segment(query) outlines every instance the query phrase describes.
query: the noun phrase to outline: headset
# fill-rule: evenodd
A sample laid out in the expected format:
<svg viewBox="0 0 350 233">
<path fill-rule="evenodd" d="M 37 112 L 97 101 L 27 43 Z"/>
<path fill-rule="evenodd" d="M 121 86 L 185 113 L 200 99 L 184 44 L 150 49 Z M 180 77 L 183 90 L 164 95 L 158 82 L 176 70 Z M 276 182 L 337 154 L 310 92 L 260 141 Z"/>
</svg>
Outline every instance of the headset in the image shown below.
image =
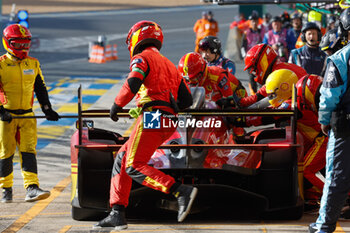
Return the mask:
<svg viewBox="0 0 350 233">
<path fill-rule="evenodd" d="M 319 43 L 322 39 L 322 34 L 320 29 L 317 25 L 316 23 L 312 22 L 308 22 L 303 28 L 302 30 L 301 37 L 302 42 L 306 43 L 307 42 L 306 39 L 305 35 L 306 31 L 312 29 L 316 29 L 317 31 L 318 37 L 317 35 L 317 40 Z"/>
</svg>

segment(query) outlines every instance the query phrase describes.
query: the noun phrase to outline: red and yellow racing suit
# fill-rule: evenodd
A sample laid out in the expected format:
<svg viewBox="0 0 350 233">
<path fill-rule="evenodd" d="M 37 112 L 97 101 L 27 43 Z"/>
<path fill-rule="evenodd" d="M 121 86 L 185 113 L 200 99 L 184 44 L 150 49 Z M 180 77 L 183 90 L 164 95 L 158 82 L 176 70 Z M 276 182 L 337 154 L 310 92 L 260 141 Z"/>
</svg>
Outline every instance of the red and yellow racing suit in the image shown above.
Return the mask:
<svg viewBox="0 0 350 233">
<path fill-rule="evenodd" d="M 287 69 L 292 71 L 297 75 L 298 79 L 302 78 L 303 76 L 307 75 L 307 72 L 301 67 L 294 64 L 283 62 L 278 61 L 274 64 L 273 65 L 270 73 L 280 69 Z M 242 107 L 247 107 L 259 101 L 267 96 L 266 91 L 266 87 L 264 84 L 257 92 L 256 94 L 240 99 L 239 103 L 241 108 Z"/>
<path fill-rule="evenodd" d="M 6 54 L 0 57 L 0 93 L 1 105 L 14 116 L 18 115 L 25 116 L 34 116 L 32 109 L 34 98 L 34 91 L 40 104 L 51 106 L 38 59 L 28 57 L 22 60 L 18 60 L 10 55 Z M 0 188 L 8 188 L 13 186 L 13 159 L 16 149 L 16 145 L 18 145 L 24 183 L 25 188 L 32 184 L 39 184 L 37 173 L 36 148 L 37 138 L 36 119 L 14 119 L 9 123 L 4 121 L 0 121 Z"/>
<path fill-rule="evenodd" d="M 172 125 L 168 128 L 164 128 L 162 124 L 159 129 L 148 129 L 144 128 L 144 115 L 149 111 L 154 111 L 158 110 L 162 113 L 168 114 L 175 114 L 174 108 L 171 104 L 171 94 L 181 110 L 192 104 L 192 97 L 189 89 L 184 80 L 178 72 L 176 66 L 163 56 L 159 52 L 155 47 L 148 47 L 140 53 L 132 57 L 130 65 L 130 72 L 125 83 L 115 99 L 115 103 L 122 108 L 131 101 L 136 94 L 138 94 L 138 106 L 143 108 L 143 113 L 138 118 L 131 134 L 127 142 L 119 150 L 114 163 L 112 174 L 110 194 L 110 206 L 117 204 L 127 206 L 132 183 L 132 179 L 143 185 L 168 194 L 169 190 L 175 182 L 174 178 L 166 174 L 147 164 L 156 149 L 175 132 L 176 128 Z M 167 116 L 161 116 L 161 120 Z"/>
<path fill-rule="evenodd" d="M 315 174 L 325 167 L 326 161 L 326 150 L 328 141 L 328 137 L 322 133 L 320 124 L 318 121 L 318 115 L 314 111 L 306 109 L 301 110 L 297 121 L 297 128 L 298 132 L 302 135 L 303 139 L 304 157 L 303 167 L 304 173 L 304 178 L 308 180 L 314 187 L 309 187 L 305 186 L 305 199 L 317 199 L 321 197 L 322 192 L 324 183 Z M 266 117 L 247 117 L 245 121 L 246 126 L 257 126 L 265 124 L 270 124 L 279 120 L 278 116 L 271 120 Z M 291 99 L 283 103 L 277 109 L 291 109 Z"/>
<path fill-rule="evenodd" d="M 205 88 L 206 100 L 214 101 L 215 102 L 221 98 L 226 97 L 232 96 L 234 94 L 239 98 L 243 98 L 247 96 L 247 92 L 239 80 L 232 74 L 226 70 L 219 67 L 212 66 L 208 66 L 202 79 L 198 85 Z"/>
</svg>

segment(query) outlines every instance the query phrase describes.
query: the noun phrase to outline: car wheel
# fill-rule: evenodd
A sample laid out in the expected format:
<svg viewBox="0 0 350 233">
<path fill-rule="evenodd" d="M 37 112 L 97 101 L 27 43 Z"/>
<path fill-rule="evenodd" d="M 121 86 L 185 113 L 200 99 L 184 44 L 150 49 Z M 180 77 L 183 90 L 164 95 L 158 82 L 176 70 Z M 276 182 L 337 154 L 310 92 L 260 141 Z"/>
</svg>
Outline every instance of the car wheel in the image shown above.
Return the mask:
<svg viewBox="0 0 350 233">
<path fill-rule="evenodd" d="M 79 221 L 86 220 L 93 221 L 97 221 L 102 219 L 106 217 L 109 213 L 104 211 L 98 211 L 93 209 L 81 208 L 72 206 L 71 213 L 73 219 Z"/>
</svg>

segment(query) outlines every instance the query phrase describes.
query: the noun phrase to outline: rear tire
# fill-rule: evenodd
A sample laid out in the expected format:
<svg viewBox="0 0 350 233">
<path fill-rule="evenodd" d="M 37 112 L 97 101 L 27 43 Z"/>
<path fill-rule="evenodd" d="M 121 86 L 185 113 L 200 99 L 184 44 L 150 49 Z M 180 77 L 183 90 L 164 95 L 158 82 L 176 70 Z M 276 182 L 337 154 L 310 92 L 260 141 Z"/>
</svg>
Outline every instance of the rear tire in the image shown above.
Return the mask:
<svg viewBox="0 0 350 233">
<path fill-rule="evenodd" d="M 102 219 L 106 217 L 109 213 L 104 211 L 98 211 L 93 209 L 81 208 L 72 206 L 71 213 L 73 219 L 79 221 L 84 221 L 82 220 L 89 221 L 97 221 Z"/>
</svg>

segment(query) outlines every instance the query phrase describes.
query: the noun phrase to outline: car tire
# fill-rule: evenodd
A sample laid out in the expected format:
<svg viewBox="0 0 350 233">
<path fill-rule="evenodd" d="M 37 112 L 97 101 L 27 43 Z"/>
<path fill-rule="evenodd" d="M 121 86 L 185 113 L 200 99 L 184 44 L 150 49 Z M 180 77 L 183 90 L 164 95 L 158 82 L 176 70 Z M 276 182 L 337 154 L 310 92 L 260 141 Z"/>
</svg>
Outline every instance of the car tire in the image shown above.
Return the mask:
<svg viewBox="0 0 350 233">
<path fill-rule="evenodd" d="M 109 213 L 105 211 L 98 211 L 93 209 L 81 208 L 72 206 L 71 213 L 73 219 L 79 221 L 84 221 L 82 220 L 89 221 L 97 221 L 102 219 L 106 217 Z"/>
</svg>

